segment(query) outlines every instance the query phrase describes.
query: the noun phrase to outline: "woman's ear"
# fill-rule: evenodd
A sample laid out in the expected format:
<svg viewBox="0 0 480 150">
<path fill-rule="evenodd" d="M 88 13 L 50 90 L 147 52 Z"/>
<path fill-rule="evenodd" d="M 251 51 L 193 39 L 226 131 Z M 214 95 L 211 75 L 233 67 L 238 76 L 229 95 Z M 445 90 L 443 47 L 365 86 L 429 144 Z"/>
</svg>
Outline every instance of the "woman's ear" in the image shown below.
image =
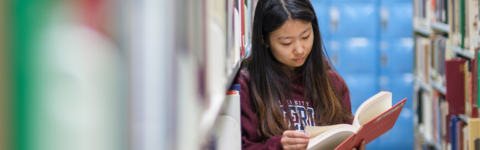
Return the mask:
<svg viewBox="0 0 480 150">
<path fill-rule="evenodd" d="M 262 34 L 262 44 L 265 45 L 266 45 L 267 49 L 269 46 L 270 45 L 266 44 L 265 43 L 263 39 L 264 39 Z"/>
</svg>

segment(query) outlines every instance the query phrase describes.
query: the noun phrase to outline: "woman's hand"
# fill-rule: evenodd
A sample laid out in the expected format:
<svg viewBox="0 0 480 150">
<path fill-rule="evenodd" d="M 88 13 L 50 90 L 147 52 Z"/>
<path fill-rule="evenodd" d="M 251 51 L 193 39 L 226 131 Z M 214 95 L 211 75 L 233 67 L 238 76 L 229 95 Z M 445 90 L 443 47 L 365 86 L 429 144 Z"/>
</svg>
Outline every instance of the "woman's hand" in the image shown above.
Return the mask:
<svg viewBox="0 0 480 150">
<path fill-rule="evenodd" d="M 305 150 L 307 147 L 310 137 L 311 136 L 305 133 L 293 130 L 288 130 L 284 132 L 281 139 L 281 143 L 284 150 Z"/>
<path fill-rule="evenodd" d="M 365 144 L 365 140 L 363 140 L 361 144 L 358 148 L 358 150 L 366 150 Z M 357 148 L 352 148 L 352 150 L 357 150 Z"/>
</svg>

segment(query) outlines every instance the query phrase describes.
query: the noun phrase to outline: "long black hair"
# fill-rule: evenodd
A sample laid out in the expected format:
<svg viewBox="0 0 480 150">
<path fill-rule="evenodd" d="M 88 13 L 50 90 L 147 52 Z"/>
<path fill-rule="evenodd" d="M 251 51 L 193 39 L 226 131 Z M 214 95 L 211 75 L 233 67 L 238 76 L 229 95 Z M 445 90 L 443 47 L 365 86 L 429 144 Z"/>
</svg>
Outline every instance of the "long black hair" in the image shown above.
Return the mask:
<svg viewBox="0 0 480 150">
<path fill-rule="evenodd" d="M 262 137 L 266 139 L 272 136 L 282 134 L 285 130 L 292 129 L 285 120 L 292 122 L 290 109 L 286 109 L 288 118 L 284 118 L 280 105 L 288 106 L 286 99 L 293 98 L 292 94 L 284 94 L 287 93 L 292 93 L 291 82 L 285 75 L 282 70 L 282 64 L 276 60 L 271 51 L 267 46 L 270 42 L 269 35 L 280 27 L 289 19 L 306 21 L 311 23 L 313 28 L 314 38 L 313 45 L 310 53 L 306 59 L 304 64 L 298 68 L 303 74 L 303 82 L 305 86 L 304 100 L 311 100 L 314 108 L 315 120 L 315 125 L 326 125 L 344 123 L 351 121 L 352 115 L 344 106 L 342 99 L 332 82 L 327 71 L 329 66 L 327 61 L 324 61 L 324 50 L 319 28 L 317 18 L 312 5 L 309 0 L 259 0 L 255 10 L 252 35 L 252 51 L 250 56 L 243 61 L 243 65 L 250 77 L 250 91 L 254 109 L 259 120 L 258 132 Z M 281 104 L 277 103 L 280 99 Z M 307 113 L 311 119 L 313 118 Z"/>
</svg>

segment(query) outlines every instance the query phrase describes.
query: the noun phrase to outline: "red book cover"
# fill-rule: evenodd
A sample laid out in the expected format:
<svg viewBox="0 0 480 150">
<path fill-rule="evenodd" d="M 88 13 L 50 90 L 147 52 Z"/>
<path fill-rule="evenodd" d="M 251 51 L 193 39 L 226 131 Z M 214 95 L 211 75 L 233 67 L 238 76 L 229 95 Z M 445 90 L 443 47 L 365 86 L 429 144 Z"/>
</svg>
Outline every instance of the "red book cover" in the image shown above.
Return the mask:
<svg viewBox="0 0 480 150">
<path fill-rule="evenodd" d="M 355 147 L 359 147 L 362 141 L 365 140 L 366 145 L 372 141 L 388 131 L 395 125 L 397 119 L 400 114 L 407 99 L 406 98 L 401 101 L 385 112 L 364 124 L 357 132 L 357 133 L 352 135 L 346 140 L 338 146 L 335 150 L 350 150 Z"/>
<path fill-rule="evenodd" d="M 471 96 L 472 94 L 471 105 L 472 107 L 470 117 L 474 118 L 478 118 L 478 80 L 478 55 L 475 55 L 475 58 L 471 64 L 471 69 L 470 69 L 472 73 L 472 84 L 471 82 L 472 87 L 471 90 L 472 88 Z M 477 47 L 474 54 L 478 54 L 479 49 Z"/>
<path fill-rule="evenodd" d="M 465 114 L 465 101 L 466 97 L 465 93 L 466 91 L 465 86 L 466 74 L 468 71 L 466 67 L 465 69 L 466 60 L 463 58 L 456 58 L 445 62 L 446 76 L 446 101 L 448 102 L 449 106 L 449 114 L 452 115 Z"/>
</svg>

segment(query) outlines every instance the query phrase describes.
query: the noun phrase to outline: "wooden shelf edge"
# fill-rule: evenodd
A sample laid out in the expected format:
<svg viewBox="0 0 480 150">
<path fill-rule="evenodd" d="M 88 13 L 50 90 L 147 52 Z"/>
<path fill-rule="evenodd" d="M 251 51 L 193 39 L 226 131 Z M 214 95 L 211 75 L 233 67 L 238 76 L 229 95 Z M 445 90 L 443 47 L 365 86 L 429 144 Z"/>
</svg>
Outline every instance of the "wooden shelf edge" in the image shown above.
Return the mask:
<svg viewBox="0 0 480 150">
<path fill-rule="evenodd" d="M 421 88 L 429 92 L 433 91 L 432 90 L 431 86 L 418 78 L 416 78 L 415 81 L 419 84 Z"/>
<path fill-rule="evenodd" d="M 463 122 L 467 124 L 469 119 L 469 117 L 464 115 L 458 115 L 458 118 L 463 121 Z"/>
<path fill-rule="evenodd" d="M 431 81 L 431 83 L 432 87 L 442 94 L 445 95 L 446 95 L 446 87 L 442 86 L 435 82 Z"/>
<path fill-rule="evenodd" d="M 418 133 L 422 138 L 423 139 L 425 144 L 432 146 L 436 149 L 439 150 L 441 150 L 441 145 L 437 143 L 436 143 L 431 139 L 426 138 L 424 134 L 422 133 Z"/>
<path fill-rule="evenodd" d="M 470 50 L 463 49 L 458 46 L 454 45 L 451 46 L 452 52 L 453 50 L 456 54 L 460 54 L 459 55 L 469 59 L 474 59 L 475 57 L 474 53 L 469 51 Z"/>
<path fill-rule="evenodd" d="M 430 30 L 425 28 L 419 27 L 414 27 L 414 31 L 422 35 L 426 36 L 430 36 L 433 32 Z"/>
<path fill-rule="evenodd" d="M 432 22 L 430 25 L 432 29 L 434 29 L 448 34 L 450 32 L 450 28 L 448 24 L 446 24 L 438 22 Z"/>
</svg>

